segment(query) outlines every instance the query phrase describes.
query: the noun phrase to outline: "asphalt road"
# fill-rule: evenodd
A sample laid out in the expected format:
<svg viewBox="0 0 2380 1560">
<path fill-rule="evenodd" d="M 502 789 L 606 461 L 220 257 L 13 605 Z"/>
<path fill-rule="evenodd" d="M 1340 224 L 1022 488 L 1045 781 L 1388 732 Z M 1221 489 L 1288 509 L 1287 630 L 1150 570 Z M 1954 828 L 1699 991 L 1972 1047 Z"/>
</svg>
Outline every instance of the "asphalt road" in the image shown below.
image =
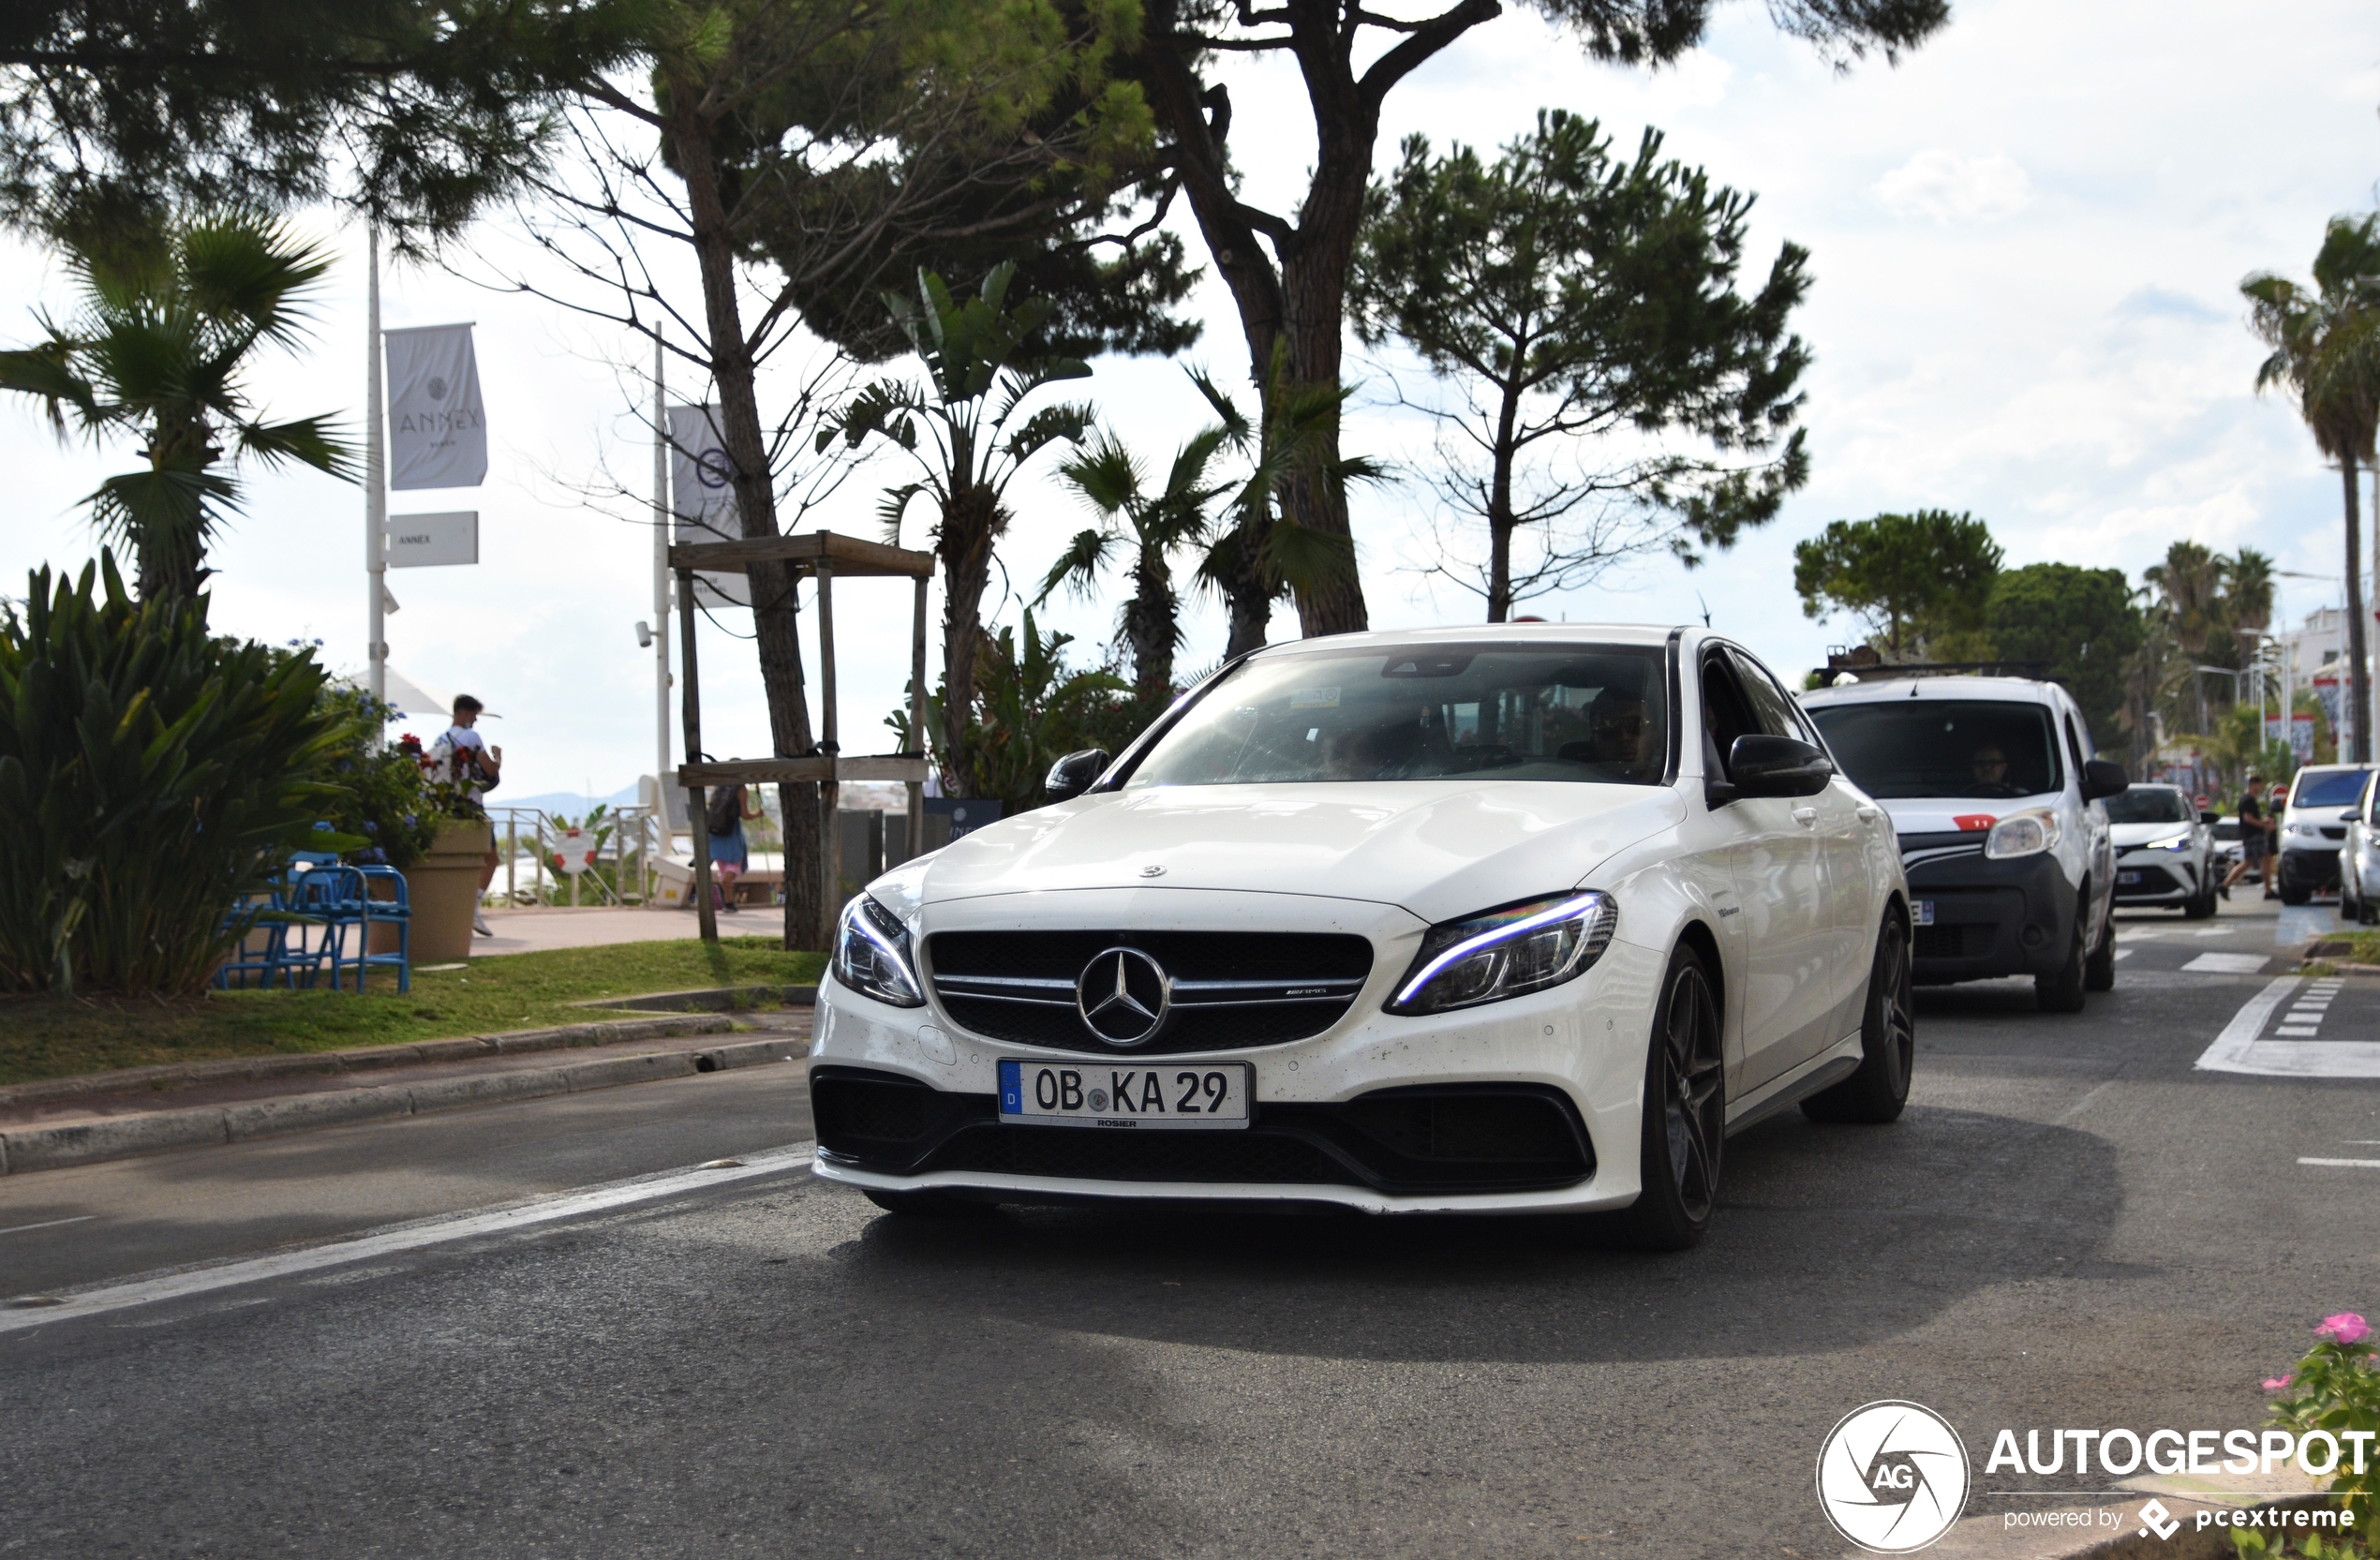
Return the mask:
<svg viewBox="0 0 2380 1560">
<path fill-rule="evenodd" d="M 2263 966 L 2283 927 L 2264 904 L 2236 903 L 2213 925 L 2127 916 L 2119 989 L 2074 1018 L 2040 1016 L 2019 982 L 1925 991 L 1912 1107 L 1884 1130 L 1772 1122 L 1732 1141 L 1723 1211 L 1700 1251 L 1658 1258 L 1614 1248 L 1593 1224 L 1088 1211 L 1016 1211 L 946 1226 L 890 1220 L 856 1196 L 789 1171 L 56 1322 L 0 1310 L 0 1553 L 201 1555 L 1832 1555 L 1842 1552 L 1809 1493 L 1819 1441 L 1842 1414 L 1875 1398 L 1914 1398 L 1959 1426 L 1978 1464 L 1997 1426 L 2254 1426 L 2262 1377 L 2285 1367 L 2323 1313 L 2380 1308 L 2380 1168 L 2303 1166 L 2299 1159 L 2380 1157 L 2380 1090 L 2373 1079 L 2267 1077 L 2194 1071 L 2193 1062 L 2285 966 Z M 761 1151 L 805 1137 L 796 1070 L 771 1068 L 0 1181 L 0 1295 L 55 1290 Z M 2354 988 L 2289 1024 L 2329 1039 L 2380 1038 L 2380 997 Z M 2233 955 L 2243 973 L 2184 969 L 2210 954 Z"/>
</svg>

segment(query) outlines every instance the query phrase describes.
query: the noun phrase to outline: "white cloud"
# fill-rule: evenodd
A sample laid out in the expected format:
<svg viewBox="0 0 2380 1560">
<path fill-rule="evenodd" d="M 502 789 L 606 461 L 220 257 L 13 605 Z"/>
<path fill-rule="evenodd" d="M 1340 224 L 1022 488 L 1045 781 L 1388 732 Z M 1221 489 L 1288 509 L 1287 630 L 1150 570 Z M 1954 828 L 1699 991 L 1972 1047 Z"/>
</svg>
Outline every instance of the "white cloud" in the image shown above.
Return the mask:
<svg viewBox="0 0 2380 1560">
<path fill-rule="evenodd" d="M 1902 214 L 1926 216 L 1938 223 L 1996 219 L 2016 214 L 2032 201 L 2031 185 L 2023 168 L 2001 151 L 1966 157 L 1942 148 L 1927 148 L 1876 181 L 1872 191 L 1889 207 Z"/>
</svg>

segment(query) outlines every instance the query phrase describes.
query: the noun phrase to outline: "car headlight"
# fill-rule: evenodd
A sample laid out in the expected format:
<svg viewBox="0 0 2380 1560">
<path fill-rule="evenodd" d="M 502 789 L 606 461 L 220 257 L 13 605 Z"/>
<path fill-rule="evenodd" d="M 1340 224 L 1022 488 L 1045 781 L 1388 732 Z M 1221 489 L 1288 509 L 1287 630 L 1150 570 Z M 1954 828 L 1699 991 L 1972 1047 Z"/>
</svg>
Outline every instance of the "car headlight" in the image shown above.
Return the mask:
<svg viewBox="0 0 2380 1560">
<path fill-rule="evenodd" d="M 855 990 L 897 1007 L 923 1006 L 922 984 L 915 973 L 909 933 L 894 914 L 867 894 L 855 897 L 841 915 L 832 959 L 832 972 L 838 981 Z"/>
<path fill-rule="evenodd" d="M 1575 977 L 1593 965 L 1610 943 L 1616 922 L 1616 905 L 1607 893 L 1590 891 L 1538 899 L 1432 928 L 1411 969 L 1386 1006 L 1393 1014 L 1423 1014 L 1478 1005 L 1552 987 Z"/>
<path fill-rule="evenodd" d="M 1993 826 L 1985 844 L 1985 855 L 1991 859 L 2005 859 L 2040 854 L 2053 848 L 2060 839 L 2060 825 L 2055 815 L 2045 810 L 2031 810 L 2001 818 Z"/>
<path fill-rule="evenodd" d="M 2185 832 L 2166 839 L 2162 839 L 2147 842 L 2144 848 L 2148 848 L 2177 852 L 2186 851 L 2190 848 L 2193 837 L 2189 832 Z"/>
</svg>

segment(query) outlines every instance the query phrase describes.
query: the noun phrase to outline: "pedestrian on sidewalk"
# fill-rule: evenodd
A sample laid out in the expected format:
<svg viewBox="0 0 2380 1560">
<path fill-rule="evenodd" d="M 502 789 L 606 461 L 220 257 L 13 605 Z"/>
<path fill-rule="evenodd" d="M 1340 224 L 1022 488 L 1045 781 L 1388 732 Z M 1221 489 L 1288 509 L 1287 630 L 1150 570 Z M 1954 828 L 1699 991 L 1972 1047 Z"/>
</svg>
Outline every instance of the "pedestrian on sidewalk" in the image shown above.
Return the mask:
<svg viewBox="0 0 2380 1560">
<path fill-rule="evenodd" d="M 708 800 L 707 825 L 715 894 L 720 910 L 735 914 L 738 909 L 734 897 L 734 884 L 749 865 L 748 846 L 743 826 L 744 821 L 764 818 L 765 811 L 752 804 L 748 788 L 740 785 L 717 789 Z"/>
<path fill-rule="evenodd" d="M 2259 799 L 2260 777 L 2253 773 L 2247 776 L 2239 810 L 2242 852 L 2241 860 L 2232 868 L 2221 886 L 2222 897 L 2228 900 L 2230 888 L 2253 872 L 2264 885 L 2266 899 L 2275 898 L 2271 882 L 2272 854 L 2270 851 L 2272 824 Z"/>
<path fill-rule="evenodd" d="M 468 693 L 456 696 L 452 707 L 452 724 L 431 748 L 434 778 L 463 790 L 476 802 L 500 782 L 502 748 L 489 746 L 474 727 L 484 710 L 483 703 Z M 488 846 L 483 860 L 480 899 L 483 899 L 500 861 L 492 823 L 488 826 Z M 478 935 L 493 936 L 480 903 L 474 903 L 474 928 Z"/>
</svg>

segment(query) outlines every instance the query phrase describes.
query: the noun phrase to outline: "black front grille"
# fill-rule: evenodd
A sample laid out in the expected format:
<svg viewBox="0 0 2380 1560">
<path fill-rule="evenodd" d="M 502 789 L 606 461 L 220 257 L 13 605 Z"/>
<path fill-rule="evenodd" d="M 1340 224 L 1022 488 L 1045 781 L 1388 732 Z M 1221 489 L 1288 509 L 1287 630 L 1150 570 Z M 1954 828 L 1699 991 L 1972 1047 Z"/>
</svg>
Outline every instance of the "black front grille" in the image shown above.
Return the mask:
<svg viewBox="0 0 2380 1560">
<path fill-rule="evenodd" d="M 1970 923 L 1916 928 L 1913 953 L 1917 959 L 1946 959 L 1977 958 L 1990 956 L 1997 939 L 1997 929 L 1994 925 Z"/>
<path fill-rule="evenodd" d="M 2343 840 L 2346 835 L 2346 829 L 2343 826 L 2335 826 L 2326 825 L 2321 828 L 2322 836 L 2327 839 Z"/>
<path fill-rule="evenodd" d="M 1189 1053 L 1279 1045 L 1320 1033 L 1346 1013 L 1370 973 L 1373 957 L 1369 941 L 1355 934 L 1064 930 L 933 933 L 926 942 L 929 977 L 940 1004 L 955 1022 L 976 1034 L 1015 1044 L 1110 1056 Z M 1101 953 L 1117 948 L 1134 948 L 1154 959 L 1173 981 L 1170 1009 L 1156 1033 L 1137 1045 L 1117 1047 L 1085 1025 L 1076 1001 L 1076 982 Z"/>
<path fill-rule="evenodd" d="M 811 1074 L 811 1098 L 821 1152 L 830 1159 L 897 1175 L 945 1171 L 1136 1182 L 1364 1186 L 1393 1194 L 1526 1191 L 1575 1184 L 1592 1175 L 1596 1163 L 1583 1122 L 1560 1092 L 1540 1085 L 1450 1085 L 1380 1091 L 1343 1104 L 1259 1104 L 1247 1129 L 1204 1131 L 1138 1131 L 1000 1123 L 993 1096 L 946 1093 L 904 1077 L 855 1068 L 822 1067 Z"/>
</svg>

